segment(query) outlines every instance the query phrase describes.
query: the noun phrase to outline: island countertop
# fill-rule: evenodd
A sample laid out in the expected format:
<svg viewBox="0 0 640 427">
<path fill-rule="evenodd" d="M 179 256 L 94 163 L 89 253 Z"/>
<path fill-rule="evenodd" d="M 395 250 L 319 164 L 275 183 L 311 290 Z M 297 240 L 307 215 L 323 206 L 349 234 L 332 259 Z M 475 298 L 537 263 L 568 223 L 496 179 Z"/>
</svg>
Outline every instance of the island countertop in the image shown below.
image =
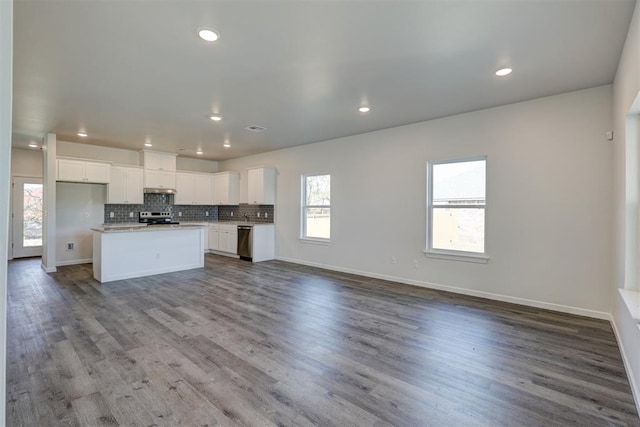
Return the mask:
<svg viewBox="0 0 640 427">
<path fill-rule="evenodd" d="M 174 224 L 152 225 L 140 224 L 142 225 L 132 224 L 117 224 L 111 225 L 108 224 L 91 228 L 92 231 L 103 233 L 113 233 L 136 232 L 142 232 L 159 231 L 170 230 L 193 229 L 204 228 L 204 225 L 196 224 Z"/>
</svg>

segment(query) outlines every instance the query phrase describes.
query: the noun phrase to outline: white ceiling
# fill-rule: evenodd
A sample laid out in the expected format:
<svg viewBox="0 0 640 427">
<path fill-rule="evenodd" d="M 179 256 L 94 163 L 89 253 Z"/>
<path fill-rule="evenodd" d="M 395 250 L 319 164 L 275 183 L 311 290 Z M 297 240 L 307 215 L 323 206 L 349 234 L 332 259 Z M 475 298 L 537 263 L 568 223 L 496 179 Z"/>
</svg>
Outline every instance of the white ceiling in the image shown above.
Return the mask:
<svg viewBox="0 0 640 427">
<path fill-rule="evenodd" d="M 146 137 L 151 139 L 155 148 L 195 158 L 198 147 L 204 149 L 203 159 L 221 160 L 344 136 L 610 83 L 613 79 L 635 3 L 635 0 L 553 1 L 522 0 L 480 1 L 222 1 L 37 1 L 17 0 L 14 6 L 14 146 L 21 147 L 51 131 L 61 140 L 141 150 Z M 208 45 L 196 36 L 197 27 L 213 27 L 221 33 L 220 41 Z M 507 78 L 497 78 L 494 71 L 508 65 L 515 71 Z M 247 125 L 260 125 L 268 129 L 258 134 L 243 130 Z M 206 117 L 215 111 L 223 115 L 224 120 L 216 124 Z M 362 104 L 371 105 L 371 113 L 363 114 L 356 110 Z M 85 128 L 90 137 L 81 140 L 75 133 Z M 231 141 L 231 148 L 222 148 L 225 137 Z"/>
</svg>

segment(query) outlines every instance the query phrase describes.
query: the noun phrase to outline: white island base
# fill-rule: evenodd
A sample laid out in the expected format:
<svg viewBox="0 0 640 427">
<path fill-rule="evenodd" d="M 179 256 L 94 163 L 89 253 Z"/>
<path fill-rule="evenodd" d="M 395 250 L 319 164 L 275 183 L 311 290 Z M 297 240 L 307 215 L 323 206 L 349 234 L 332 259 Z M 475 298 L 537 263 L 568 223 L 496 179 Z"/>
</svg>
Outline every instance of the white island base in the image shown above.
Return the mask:
<svg viewBox="0 0 640 427">
<path fill-rule="evenodd" d="M 93 268 L 94 278 L 102 283 L 119 280 L 204 267 L 204 230 L 200 227 L 169 227 L 159 226 L 154 228 L 148 227 L 116 230 L 95 228 L 93 238 Z"/>
</svg>

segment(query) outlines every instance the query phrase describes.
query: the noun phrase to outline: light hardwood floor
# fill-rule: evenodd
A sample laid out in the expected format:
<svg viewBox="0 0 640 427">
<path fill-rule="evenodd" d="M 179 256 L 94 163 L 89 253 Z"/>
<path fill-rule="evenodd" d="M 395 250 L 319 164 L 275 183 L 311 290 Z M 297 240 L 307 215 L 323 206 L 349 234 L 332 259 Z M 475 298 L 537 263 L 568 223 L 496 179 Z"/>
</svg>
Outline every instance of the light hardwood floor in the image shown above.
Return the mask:
<svg viewBox="0 0 640 427">
<path fill-rule="evenodd" d="M 255 426 L 557 426 L 640 425 L 615 337 L 608 322 L 305 267 L 276 261 L 255 264 L 207 254 L 205 269 L 102 284 L 92 280 L 91 265 L 60 267 L 58 273 L 45 275 L 36 259 L 11 262 L 9 268 L 7 402 L 7 425 L 12 426 L 83 425 L 178 426 L 250 425 Z"/>
</svg>

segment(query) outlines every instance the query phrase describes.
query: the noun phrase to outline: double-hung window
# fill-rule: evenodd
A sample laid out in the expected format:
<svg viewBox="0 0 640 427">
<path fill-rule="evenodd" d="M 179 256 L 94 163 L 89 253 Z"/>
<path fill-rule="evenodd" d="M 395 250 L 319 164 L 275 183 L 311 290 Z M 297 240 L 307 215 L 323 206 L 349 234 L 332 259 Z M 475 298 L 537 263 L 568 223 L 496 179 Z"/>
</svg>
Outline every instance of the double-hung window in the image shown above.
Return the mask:
<svg viewBox="0 0 640 427">
<path fill-rule="evenodd" d="M 301 238 L 310 240 L 329 241 L 331 234 L 331 179 L 330 175 L 304 175 L 302 178 L 302 211 Z"/>
<path fill-rule="evenodd" d="M 429 162 L 427 168 L 427 255 L 431 255 L 474 260 L 479 259 L 486 263 L 485 244 L 486 177 L 486 156 L 467 159 L 461 159 Z"/>
</svg>

